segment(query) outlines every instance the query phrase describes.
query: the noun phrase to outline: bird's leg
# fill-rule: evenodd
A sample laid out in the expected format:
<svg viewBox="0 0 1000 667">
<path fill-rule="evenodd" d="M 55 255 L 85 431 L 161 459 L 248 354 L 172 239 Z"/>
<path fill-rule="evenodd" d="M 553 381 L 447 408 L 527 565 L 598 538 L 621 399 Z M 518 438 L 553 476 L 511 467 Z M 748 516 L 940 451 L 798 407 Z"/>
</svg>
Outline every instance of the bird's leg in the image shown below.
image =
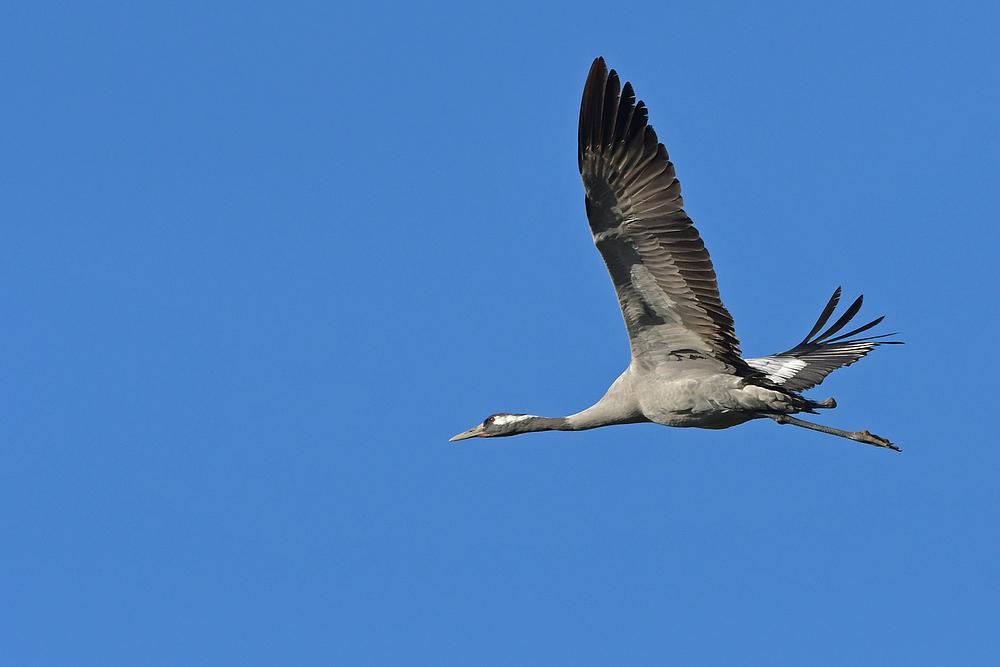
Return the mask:
<svg viewBox="0 0 1000 667">
<path fill-rule="evenodd" d="M 866 430 L 858 432 L 850 432 L 808 422 L 785 415 L 767 415 L 779 424 L 790 424 L 810 429 L 843 437 L 856 441 L 879 447 L 883 447 L 892 449 L 900 452 L 899 448 L 889 441 L 876 435 L 870 433 Z"/>
</svg>

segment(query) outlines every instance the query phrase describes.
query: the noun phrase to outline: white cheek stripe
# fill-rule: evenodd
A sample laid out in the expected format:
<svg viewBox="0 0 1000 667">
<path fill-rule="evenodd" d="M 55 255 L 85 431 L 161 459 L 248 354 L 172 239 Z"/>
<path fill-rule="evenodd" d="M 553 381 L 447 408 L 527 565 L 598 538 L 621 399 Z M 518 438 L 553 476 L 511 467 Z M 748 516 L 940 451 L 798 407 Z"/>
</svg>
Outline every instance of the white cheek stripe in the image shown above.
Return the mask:
<svg viewBox="0 0 1000 667">
<path fill-rule="evenodd" d="M 497 425 L 504 425 L 529 419 L 532 415 L 506 415 L 502 416 L 499 416 L 495 418 L 493 423 Z"/>
</svg>

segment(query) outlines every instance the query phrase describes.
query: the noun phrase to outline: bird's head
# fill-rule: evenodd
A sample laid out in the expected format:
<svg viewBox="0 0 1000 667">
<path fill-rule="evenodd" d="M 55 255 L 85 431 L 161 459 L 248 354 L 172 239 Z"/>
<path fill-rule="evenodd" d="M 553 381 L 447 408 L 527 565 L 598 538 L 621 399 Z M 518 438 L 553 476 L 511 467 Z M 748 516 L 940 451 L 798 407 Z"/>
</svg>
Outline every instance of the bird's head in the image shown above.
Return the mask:
<svg viewBox="0 0 1000 667">
<path fill-rule="evenodd" d="M 524 427 L 528 421 L 534 419 L 533 415 L 498 413 L 488 417 L 480 424 L 469 430 L 452 437 L 450 441 L 462 440 L 474 437 L 498 437 L 514 435 L 525 432 Z"/>
</svg>

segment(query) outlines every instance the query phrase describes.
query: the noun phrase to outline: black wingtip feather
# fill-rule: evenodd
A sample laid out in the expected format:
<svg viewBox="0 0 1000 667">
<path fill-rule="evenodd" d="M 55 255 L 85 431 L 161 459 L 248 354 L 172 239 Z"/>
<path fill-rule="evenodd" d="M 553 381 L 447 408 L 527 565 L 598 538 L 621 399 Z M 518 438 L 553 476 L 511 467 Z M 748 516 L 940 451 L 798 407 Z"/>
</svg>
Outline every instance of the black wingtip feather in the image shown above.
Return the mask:
<svg viewBox="0 0 1000 667">
<path fill-rule="evenodd" d="M 886 316 L 880 317 L 847 333 L 841 334 L 834 338 L 829 338 L 839 332 L 859 311 L 863 303 L 863 295 L 859 296 L 839 319 L 825 331 L 814 338 L 816 334 L 827 322 L 838 304 L 842 289 L 838 287 L 829 301 L 816 324 L 804 340 L 789 352 L 802 352 L 813 349 L 819 346 L 826 346 L 843 341 L 873 328 L 882 322 Z M 848 341 L 848 343 L 863 342 L 895 335 L 895 333 Z M 888 341 L 878 344 L 889 344 Z"/>
<path fill-rule="evenodd" d="M 609 74 L 605 87 L 604 105 L 602 119 L 603 132 L 599 138 L 599 143 L 602 148 L 606 148 L 611 146 L 614 139 L 617 112 L 619 107 L 620 81 L 616 73 L 612 70 Z"/>
<path fill-rule="evenodd" d="M 838 319 L 836 323 L 819 336 L 812 342 L 817 343 L 821 342 L 840 331 L 859 311 L 863 303 L 863 295 L 860 295 L 852 304 L 843 315 Z"/>
<path fill-rule="evenodd" d="M 837 287 L 828 303 L 825 307 L 816 323 L 812 329 L 800 343 L 799 345 L 803 345 L 809 342 L 816 333 L 821 330 L 835 310 L 841 295 L 841 287 Z"/>
<path fill-rule="evenodd" d="M 600 138 L 595 135 L 601 132 L 602 124 L 602 116 L 605 105 L 605 92 L 609 76 L 608 70 L 603 57 L 598 57 L 592 65 L 585 84 L 581 105 L 579 128 L 579 151 L 578 155 L 579 167 L 582 173 L 584 154 L 586 149 L 595 145 L 595 138 L 599 144 Z"/>
<path fill-rule="evenodd" d="M 846 334 L 843 334 L 837 337 L 826 341 L 828 344 L 833 343 L 858 334 L 873 328 L 884 320 L 885 316 L 881 316 L 875 320 Z"/>
</svg>

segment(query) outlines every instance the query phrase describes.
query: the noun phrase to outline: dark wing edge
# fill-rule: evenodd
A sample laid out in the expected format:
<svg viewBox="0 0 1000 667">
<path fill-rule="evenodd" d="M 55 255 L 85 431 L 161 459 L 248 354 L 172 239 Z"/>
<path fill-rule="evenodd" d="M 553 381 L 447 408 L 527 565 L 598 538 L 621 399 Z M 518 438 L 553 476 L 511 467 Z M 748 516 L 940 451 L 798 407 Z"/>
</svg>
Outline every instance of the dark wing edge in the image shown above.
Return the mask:
<svg viewBox="0 0 1000 667">
<path fill-rule="evenodd" d="M 645 104 L 637 102 L 630 82 L 620 90 L 620 80 L 614 69 L 609 72 L 602 57 L 592 64 L 583 95 L 580 114 L 578 163 L 586 191 L 587 212 L 594 239 L 614 282 L 632 345 L 633 357 L 645 355 L 656 358 L 711 357 L 736 369 L 738 374 L 754 374 L 741 358 L 732 317 L 721 301 L 712 261 L 697 230 L 684 211 L 680 185 L 667 152 L 649 123 Z"/>
<path fill-rule="evenodd" d="M 863 302 L 863 295 L 858 297 L 841 317 L 821 334 L 816 335 L 825 325 L 835 310 L 841 295 L 842 288 L 838 287 L 813 328 L 802 342 L 795 347 L 785 352 L 765 357 L 745 360 L 749 366 L 764 373 L 771 381 L 788 390 L 800 392 L 819 385 L 833 370 L 851 365 L 865 356 L 877 346 L 889 344 L 901 344 L 903 342 L 880 340 L 898 334 L 894 333 L 850 339 L 871 329 L 883 321 L 884 315 L 847 333 L 832 337 L 843 329 L 859 311 Z"/>
</svg>

